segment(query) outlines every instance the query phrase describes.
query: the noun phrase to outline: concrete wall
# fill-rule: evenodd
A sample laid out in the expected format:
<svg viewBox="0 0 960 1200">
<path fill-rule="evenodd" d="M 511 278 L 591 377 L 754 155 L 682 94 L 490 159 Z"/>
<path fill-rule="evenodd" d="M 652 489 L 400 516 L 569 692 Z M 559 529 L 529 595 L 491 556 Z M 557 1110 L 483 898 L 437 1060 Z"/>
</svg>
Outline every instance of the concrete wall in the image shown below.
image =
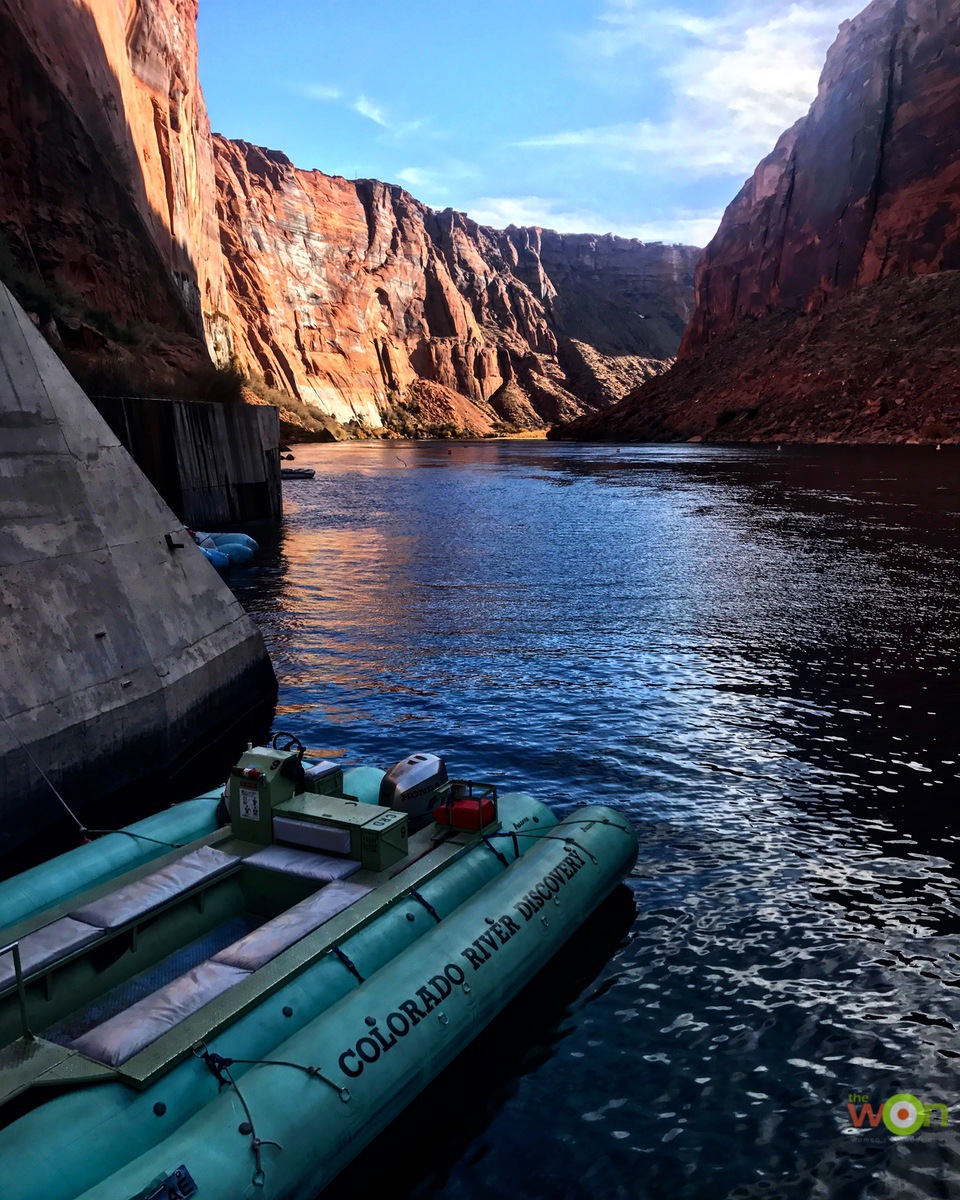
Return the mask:
<svg viewBox="0 0 960 1200">
<path fill-rule="evenodd" d="M 99 799 L 188 758 L 216 730 L 252 722 L 251 711 L 275 695 L 276 682 L 263 643 L 252 622 L 98 413 L 4 286 L 0 287 L 0 855 L 63 816 L 30 755 L 80 812 Z"/>
<path fill-rule="evenodd" d="M 279 415 L 274 407 L 132 398 L 96 398 L 98 410 L 173 511 L 190 527 L 206 530 L 263 519 L 280 519 L 282 508 L 279 443 Z"/>
</svg>

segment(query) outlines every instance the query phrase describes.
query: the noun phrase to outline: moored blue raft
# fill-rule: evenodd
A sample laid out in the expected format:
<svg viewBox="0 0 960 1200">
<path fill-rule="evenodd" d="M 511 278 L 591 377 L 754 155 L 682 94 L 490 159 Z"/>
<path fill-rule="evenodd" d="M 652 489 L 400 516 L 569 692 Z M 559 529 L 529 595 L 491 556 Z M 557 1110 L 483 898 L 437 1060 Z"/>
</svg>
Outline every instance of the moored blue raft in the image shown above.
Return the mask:
<svg viewBox="0 0 960 1200">
<path fill-rule="evenodd" d="M 219 533 L 193 532 L 192 536 L 207 559 L 218 570 L 225 570 L 232 564 L 242 565 L 251 561 L 260 547 L 254 538 L 242 533 Z"/>
<path fill-rule="evenodd" d="M 3 940 L 18 941 L 22 965 L 18 979 L 0 973 L 0 1020 L 5 1033 L 0 1072 L 0 1108 L 4 1197 L 52 1200 L 134 1200 L 135 1196 L 278 1197 L 312 1199 L 519 992 L 628 873 L 638 854 L 634 830 L 616 811 L 589 807 L 562 821 L 532 797 L 447 779 L 442 762 L 429 755 L 413 755 L 389 772 L 305 763 L 299 747 L 262 747 L 248 753 L 232 773 L 226 796 L 231 824 L 196 836 L 213 797 L 182 807 L 186 846 L 150 846 L 150 859 L 137 861 L 106 839 L 68 855 L 67 896 L 51 905 L 55 865 L 0 886 L 0 914 L 17 916 Z M 174 809 L 156 841 L 178 841 Z M 19 1031 L 21 997 L 34 1040 Z"/>
</svg>

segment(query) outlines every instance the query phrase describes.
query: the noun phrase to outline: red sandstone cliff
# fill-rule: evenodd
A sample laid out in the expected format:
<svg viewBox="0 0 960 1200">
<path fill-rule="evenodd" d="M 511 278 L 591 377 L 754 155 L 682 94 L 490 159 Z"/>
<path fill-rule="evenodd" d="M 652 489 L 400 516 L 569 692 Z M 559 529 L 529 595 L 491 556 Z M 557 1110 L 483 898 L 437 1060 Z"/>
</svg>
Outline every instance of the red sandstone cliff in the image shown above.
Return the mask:
<svg viewBox="0 0 960 1200">
<path fill-rule="evenodd" d="M 437 401 L 447 389 L 450 423 L 485 433 L 498 422 L 535 427 L 613 402 L 642 379 L 659 372 L 675 351 L 690 308 L 694 250 L 604 237 L 568 236 L 532 229 L 490 230 L 453 211 L 434 212 L 397 187 L 369 180 L 354 181 L 296 169 L 284 154 L 217 137 L 215 141 L 222 241 L 229 272 L 236 352 L 244 368 L 341 420 L 378 426 L 382 415 L 421 405 L 427 393 L 415 383 L 428 382 Z"/>
<path fill-rule="evenodd" d="M 0 0 L 0 221 L 5 255 L 43 300 L 44 292 L 62 317 L 59 334 L 87 350 L 96 345 L 98 328 L 117 339 L 116 349 L 141 363 L 160 387 L 193 368 L 229 353 L 226 292 L 216 216 L 214 166 L 208 119 L 197 75 L 196 0 Z"/>
<path fill-rule="evenodd" d="M 960 437 L 960 339 L 956 316 L 960 292 L 960 143 L 960 0 L 877 0 L 844 26 L 827 59 L 817 98 L 808 116 L 786 133 L 728 209 L 719 231 L 697 268 L 697 310 L 684 338 L 679 366 L 599 418 L 588 418 L 565 431 L 571 436 L 745 440 L 901 440 Z"/>
<path fill-rule="evenodd" d="M 211 136 L 197 73 L 196 0 L 0 0 L 0 275 L 7 280 L 90 389 L 144 389 L 156 394 L 185 393 L 234 353 L 241 368 L 316 411 L 376 430 L 384 418 L 401 428 L 454 428 L 483 434 L 500 425 L 534 427 L 608 405 L 668 365 L 691 312 L 695 249 L 527 229 L 495 232 L 451 211 L 436 214 L 398 187 L 298 170 L 282 154 Z"/>
</svg>

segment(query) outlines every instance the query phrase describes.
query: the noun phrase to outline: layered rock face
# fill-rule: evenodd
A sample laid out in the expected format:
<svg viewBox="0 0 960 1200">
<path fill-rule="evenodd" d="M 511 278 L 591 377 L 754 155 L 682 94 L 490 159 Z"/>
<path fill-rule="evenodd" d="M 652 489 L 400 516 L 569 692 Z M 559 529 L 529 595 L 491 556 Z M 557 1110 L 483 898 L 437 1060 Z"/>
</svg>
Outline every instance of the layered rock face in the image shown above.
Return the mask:
<svg viewBox="0 0 960 1200">
<path fill-rule="evenodd" d="M 652 246 L 613 237 L 566 237 L 537 230 L 492 231 L 454 212 L 435 213 L 397 187 L 297 170 L 282 154 L 211 136 L 197 73 L 196 0 L 0 0 L 0 270 L 89 390 L 197 396 L 196 383 L 235 352 L 241 367 L 314 410 L 376 430 L 385 421 L 484 434 L 500 426 L 536 427 L 611 403 L 668 365 L 690 313 L 695 249 Z"/>
<path fill-rule="evenodd" d="M 746 319 L 712 340 L 703 352 L 682 358 L 669 373 L 648 383 L 624 402 L 554 430 L 553 437 L 614 441 L 837 442 L 871 443 L 960 441 L 960 270 L 890 279 L 837 297 L 815 314 L 775 312 L 755 320 Z"/>
<path fill-rule="evenodd" d="M 574 436 L 615 436 L 615 429 L 637 437 L 900 440 L 917 438 L 928 425 L 944 436 L 960 437 L 960 425 L 943 368 L 951 373 L 957 348 L 948 296 L 957 295 L 956 279 L 948 275 L 928 287 L 910 285 L 913 278 L 960 270 L 960 0 L 876 0 L 854 20 L 844 24 L 827 60 L 817 97 L 808 116 L 787 132 L 731 205 L 697 270 L 697 308 L 681 347 L 681 369 L 632 395 L 605 420 L 588 420 L 568 431 Z"/>
<path fill-rule="evenodd" d="M 215 142 L 222 242 L 229 271 L 235 350 L 244 368 L 340 419 L 375 427 L 398 406 L 418 406 L 428 394 L 417 382 L 434 385 L 428 393 L 436 405 L 447 390 L 449 421 L 478 433 L 501 422 L 534 428 L 612 402 L 643 376 L 658 373 L 675 351 L 690 308 L 695 249 L 527 229 L 490 230 L 453 211 L 433 212 L 400 188 L 369 180 L 351 181 L 297 169 L 280 153 L 217 137 Z"/>
<path fill-rule="evenodd" d="M 227 300 L 216 213 L 215 180 L 209 123 L 197 75 L 196 0 L 0 0 L 0 228 L 17 267 L 63 290 L 61 309 L 76 308 L 77 321 L 61 323 L 60 336 L 90 341 L 96 330 L 87 310 L 106 316 L 139 357 L 154 357 L 160 382 L 204 361 L 227 359 L 230 347 Z M 159 331 L 149 345 L 136 345 L 145 324 Z"/>
<path fill-rule="evenodd" d="M 845 23 L 828 57 L 817 97 L 808 116 L 787 132 L 731 205 L 697 272 L 697 312 L 685 338 L 682 354 L 692 354 L 743 317 L 761 315 L 777 308 L 811 313 L 833 296 L 889 277 L 960 268 L 960 0 L 876 0 L 857 19 Z"/>
</svg>

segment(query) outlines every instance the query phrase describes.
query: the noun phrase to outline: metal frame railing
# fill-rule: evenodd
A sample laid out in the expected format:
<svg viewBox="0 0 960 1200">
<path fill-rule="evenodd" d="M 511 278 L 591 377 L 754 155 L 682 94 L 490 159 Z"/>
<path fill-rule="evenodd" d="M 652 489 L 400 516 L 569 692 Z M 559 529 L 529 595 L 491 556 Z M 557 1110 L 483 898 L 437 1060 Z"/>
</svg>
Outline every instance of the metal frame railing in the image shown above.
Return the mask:
<svg viewBox="0 0 960 1200">
<path fill-rule="evenodd" d="M 465 800 L 476 804 L 478 823 L 476 830 L 470 829 L 465 831 L 472 832 L 480 832 L 499 820 L 498 790 L 496 785 L 463 780 L 451 780 L 437 788 L 439 804 L 435 806 L 450 809 L 455 802 Z M 494 808 L 493 822 L 483 823 L 483 800 L 492 800 Z"/>
<path fill-rule="evenodd" d="M 20 951 L 20 941 L 15 941 L 0 948 L 0 957 L 8 953 L 12 953 L 23 1035 L 25 1040 L 32 1041 L 34 1037 L 29 1025 L 26 995 Z"/>
</svg>

